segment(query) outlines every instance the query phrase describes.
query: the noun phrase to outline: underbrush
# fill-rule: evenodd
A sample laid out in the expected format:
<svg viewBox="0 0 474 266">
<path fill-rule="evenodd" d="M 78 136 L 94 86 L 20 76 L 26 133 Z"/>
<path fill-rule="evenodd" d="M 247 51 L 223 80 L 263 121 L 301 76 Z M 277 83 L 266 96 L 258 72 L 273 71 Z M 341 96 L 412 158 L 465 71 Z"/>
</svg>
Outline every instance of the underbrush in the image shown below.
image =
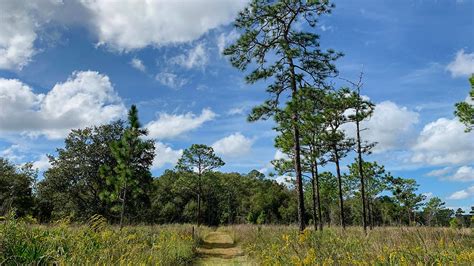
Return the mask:
<svg viewBox="0 0 474 266">
<path fill-rule="evenodd" d="M 371 230 L 366 237 L 360 227 L 348 227 L 345 231 L 340 228 L 325 228 L 323 232 L 316 232 L 309 228 L 305 230 L 303 234 L 299 234 L 296 227 L 280 226 L 256 226 L 240 225 L 227 227 L 226 230 L 233 231 L 237 238 L 238 243 L 243 247 L 247 254 L 260 264 L 265 265 L 434 265 L 472 265 L 474 258 L 474 237 L 471 229 L 460 230 L 445 228 L 415 227 L 395 227 L 377 228 Z"/>
<path fill-rule="evenodd" d="M 0 265 L 33 265 L 44 264 L 69 265 L 73 264 L 130 265 L 180 265 L 190 263 L 194 257 L 194 249 L 196 245 L 191 232 L 191 226 L 183 225 L 151 226 L 129 226 L 122 229 L 106 225 L 100 227 L 88 225 L 77 226 L 71 225 L 67 221 L 62 221 L 50 226 L 32 225 L 23 221 L 8 219 L 0 223 Z"/>
</svg>

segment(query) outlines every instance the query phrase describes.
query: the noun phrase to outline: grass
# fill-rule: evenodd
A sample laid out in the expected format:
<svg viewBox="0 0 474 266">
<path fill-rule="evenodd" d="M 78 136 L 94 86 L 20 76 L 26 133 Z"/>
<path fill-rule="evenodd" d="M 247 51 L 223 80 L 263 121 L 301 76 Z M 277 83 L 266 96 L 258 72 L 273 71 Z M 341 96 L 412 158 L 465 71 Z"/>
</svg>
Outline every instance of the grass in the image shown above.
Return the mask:
<svg viewBox="0 0 474 266">
<path fill-rule="evenodd" d="M 69 265 L 73 264 L 130 265 L 146 264 L 151 265 L 178 265 L 189 264 L 194 258 L 194 251 L 196 244 L 191 235 L 191 225 L 145 226 L 129 226 L 120 231 L 117 227 L 106 226 L 98 230 L 85 225 L 81 226 L 73 226 L 63 222 L 52 226 L 30 225 L 20 221 L 9 220 L 0 224 L 0 265 L 29 265 L 46 264 Z"/>
<path fill-rule="evenodd" d="M 415 227 L 390 227 L 373 229 L 366 237 L 360 227 L 351 227 L 344 231 L 339 228 L 326 228 L 322 233 L 308 229 L 301 235 L 295 226 L 265 226 L 237 225 L 218 228 L 217 230 L 227 233 L 254 263 L 261 265 L 433 265 L 471 265 L 474 260 L 474 239 L 472 229 L 462 229 Z M 129 226 L 121 230 L 97 219 L 87 225 L 72 225 L 65 220 L 49 226 L 32 225 L 24 221 L 7 219 L 0 222 L 0 265 L 49 264 L 63 265 L 78 264 L 129 265 L 184 265 L 196 262 L 196 249 L 201 238 L 213 230 L 207 227 L 201 227 L 196 232 L 197 238 L 192 238 L 192 225 L 136 226 Z"/>
<path fill-rule="evenodd" d="M 474 260 L 474 238 L 472 229 L 457 229 L 425 227 L 394 227 L 376 228 L 365 235 L 360 227 L 350 227 L 344 231 L 339 228 L 327 228 L 322 232 L 316 232 L 311 229 L 306 229 L 303 234 L 299 234 L 296 227 L 280 226 L 263 226 L 261 227 L 241 225 L 227 228 L 240 238 L 236 239 L 242 246 L 247 254 L 260 264 L 265 265 L 397 265 L 471 265 Z"/>
</svg>

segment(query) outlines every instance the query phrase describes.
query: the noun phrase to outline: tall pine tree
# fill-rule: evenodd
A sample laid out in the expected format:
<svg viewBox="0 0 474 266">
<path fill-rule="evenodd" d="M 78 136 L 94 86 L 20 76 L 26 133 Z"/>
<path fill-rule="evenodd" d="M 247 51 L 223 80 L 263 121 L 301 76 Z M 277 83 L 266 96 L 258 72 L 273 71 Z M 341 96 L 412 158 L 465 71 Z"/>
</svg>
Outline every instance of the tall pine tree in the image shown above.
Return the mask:
<svg viewBox="0 0 474 266">
<path fill-rule="evenodd" d="M 282 99 L 285 103 L 284 97 L 289 97 L 294 103 L 291 114 L 292 119 L 293 151 L 294 157 L 293 161 L 296 178 L 296 185 L 298 197 L 298 216 L 300 232 L 305 228 L 303 188 L 301 161 L 299 116 L 298 109 L 298 92 L 300 88 L 309 85 L 322 87 L 327 77 L 337 75 L 333 61 L 342 55 L 331 50 L 322 51 L 319 42 L 319 36 L 311 31 L 305 31 L 300 29 L 315 29 L 319 15 L 328 14 L 334 6 L 327 1 L 301 0 L 253 0 L 239 15 L 235 22 L 235 27 L 243 32 L 240 38 L 233 44 L 224 50 L 224 54 L 230 57 L 231 64 L 244 72 L 250 64 L 256 68 L 246 77 L 246 82 L 253 83 L 271 78 L 272 82 L 267 88 L 270 98 L 261 105 L 253 109 L 252 113 L 249 117 L 250 121 L 267 118 L 275 114 L 279 109 L 279 104 Z"/>
</svg>

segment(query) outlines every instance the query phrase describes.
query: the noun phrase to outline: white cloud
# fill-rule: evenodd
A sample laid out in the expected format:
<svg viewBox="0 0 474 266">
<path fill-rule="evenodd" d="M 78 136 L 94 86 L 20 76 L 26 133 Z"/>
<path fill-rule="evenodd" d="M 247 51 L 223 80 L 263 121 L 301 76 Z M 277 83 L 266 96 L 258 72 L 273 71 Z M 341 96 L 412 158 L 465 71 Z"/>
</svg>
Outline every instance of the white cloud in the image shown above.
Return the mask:
<svg viewBox="0 0 474 266">
<path fill-rule="evenodd" d="M 274 156 L 274 160 L 278 160 L 282 159 L 286 160 L 290 160 L 289 156 L 281 151 L 282 150 L 277 149 Z"/>
<path fill-rule="evenodd" d="M 426 125 L 421 132 L 413 148 L 413 155 L 411 160 L 416 163 L 425 163 L 433 165 L 454 164 L 464 164 L 472 162 L 474 159 L 474 133 L 464 133 L 464 125 L 456 119 L 441 118 Z"/>
<path fill-rule="evenodd" d="M 122 117 L 126 111 L 122 101 L 115 92 L 108 77 L 93 71 L 85 71 L 81 72 L 74 72 L 66 82 L 56 84 L 47 94 L 37 94 L 27 85 L 18 80 L 0 78 L 0 105 L 2 109 L 0 116 L 0 128 L 2 132 L 25 133 L 29 135 L 44 135 L 49 138 L 62 138 L 73 128 L 78 128 L 105 123 Z"/>
<path fill-rule="evenodd" d="M 97 0 L 81 0 L 84 6 L 88 8 L 93 15 L 92 22 L 95 31 L 98 36 L 100 44 L 105 44 L 117 50 L 129 50 L 143 48 L 150 45 L 156 46 L 193 41 L 208 31 L 231 22 L 242 8 L 246 5 L 247 1 L 225 0 L 209 0 L 175 1 L 164 0 L 146 1 L 123 0 L 119 1 Z"/>
<path fill-rule="evenodd" d="M 241 156 L 249 153 L 253 144 L 254 140 L 248 138 L 241 134 L 242 133 L 237 132 L 221 139 L 215 142 L 212 145 L 216 153 L 226 156 L 233 157 Z"/>
<path fill-rule="evenodd" d="M 217 41 L 217 45 L 219 53 L 221 56 L 225 48 L 240 37 L 240 35 L 234 28 L 233 30 L 226 34 L 227 33 L 222 33 L 218 36 Z"/>
<path fill-rule="evenodd" d="M 37 161 L 33 162 L 33 167 L 34 169 L 38 169 L 40 171 L 45 171 L 51 167 L 51 165 L 49 161 L 49 158 L 45 155 L 41 155 L 41 156 Z"/>
<path fill-rule="evenodd" d="M 467 188 L 459 191 L 457 191 L 455 192 L 448 197 L 448 199 L 457 200 L 466 199 L 472 197 L 470 198 L 474 198 L 474 186 L 471 186 Z"/>
<path fill-rule="evenodd" d="M 244 114 L 246 108 L 244 107 L 234 107 L 236 108 L 232 108 L 226 113 L 229 115 L 239 115 Z"/>
<path fill-rule="evenodd" d="M 188 69 L 195 68 L 204 68 L 208 61 L 208 56 L 205 47 L 203 43 L 199 43 L 195 48 L 189 50 L 186 55 L 182 54 L 170 59 L 170 62 L 179 65 Z"/>
<path fill-rule="evenodd" d="M 458 181 L 465 182 L 474 181 L 474 168 L 469 166 L 462 166 L 458 168 L 458 170 L 452 175 L 445 178 L 452 181 Z"/>
<path fill-rule="evenodd" d="M 161 142 L 155 142 L 155 156 L 152 167 L 153 169 L 157 169 L 161 168 L 167 164 L 174 166 L 182 155 L 183 151 L 182 149 L 177 150 L 173 150 L 172 148 Z"/>
<path fill-rule="evenodd" d="M 456 56 L 454 60 L 447 65 L 446 69 L 450 72 L 451 72 L 452 77 L 457 77 L 468 76 L 474 73 L 474 53 L 465 53 L 463 48 L 456 53 Z"/>
<path fill-rule="evenodd" d="M 149 131 L 149 137 L 157 139 L 167 139 L 175 137 L 180 135 L 186 132 L 199 128 L 205 122 L 213 120 L 217 115 L 209 109 L 203 109 L 200 115 L 198 116 L 190 112 L 181 115 L 163 113 L 159 114 L 158 119 L 150 122 L 145 126 Z"/>
<path fill-rule="evenodd" d="M 373 116 L 368 120 L 363 122 L 361 126 L 367 130 L 362 131 L 361 135 L 362 139 L 378 143 L 373 149 L 374 153 L 378 153 L 396 148 L 400 149 L 408 146 L 413 132 L 413 126 L 419 122 L 419 114 L 416 112 L 408 110 L 406 107 L 402 107 L 390 101 L 383 101 L 383 102 L 376 104 Z M 344 128 L 349 136 L 355 137 L 355 125 L 351 123 L 345 125 Z"/>
<path fill-rule="evenodd" d="M 141 72 L 145 72 L 146 71 L 146 67 L 145 66 L 141 60 L 137 58 L 133 58 L 130 62 L 131 66 L 138 70 L 143 71 Z"/>
<path fill-rule="evenodd" d="M 30 1 L 8 0 L 1 1 L 0 22 L 0 69 L 7 69 L 12 70 L 17 69 L 21 69 L 30 62 L 32 57 L 37 53 L 37 49 L 35 49 L 34 44 L 37 39 L 37 32 L 52 16 L 53 10 L 62 3 L 55 0 Z"/>
<path fill-rule="evenodd" d="M 275 178 L 274 179 L 278 184 L 286 186 L 290 188 L 294 187 L 293 183 L 295 180 L 295 178 L 291 176 L 287 176 L 283 175 L 285 176 L 278 176 Z"/>
<path fill-rule="evenodd" d="M 452 168 L 453 167 L 444 167 L 444 168 L 433 170 L 426 174 L 428 176 L 432 176 L 436 177 L 443 176 L 451 172 Z"/>
<path fill-rule="evenodd" d="M 14 144 L 2 151 L 0 151 L 0 157 L 5 158 L 13 162 L 18 162 L 24 158 L 24 156 L 19 153 L 22 153 L 23 149 L 20 145 L 16 144 Z"/>
<path fill-rule="evenodd" d="M 177 75 L 173 73 L 165 72 L 161 72 L 156 75 L 155 78 L 158 81 L 162 84 L 169 87 L 174 89 L 178 89 L 188 83 L 187 79 L 181 78 Z"/>
</svg>

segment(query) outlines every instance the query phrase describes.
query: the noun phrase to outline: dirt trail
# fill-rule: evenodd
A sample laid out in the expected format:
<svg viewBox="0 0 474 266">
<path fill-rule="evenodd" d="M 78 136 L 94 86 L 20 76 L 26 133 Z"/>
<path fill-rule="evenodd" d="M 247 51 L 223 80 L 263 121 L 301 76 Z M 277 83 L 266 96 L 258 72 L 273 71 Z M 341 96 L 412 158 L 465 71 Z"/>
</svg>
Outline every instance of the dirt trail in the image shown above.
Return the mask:
<svg viewBox="0 0 474 266">
<path fill-rule="evenodd" d="M 197 265 L 255 265 L 248 261 L 248 257 L 244 255 L 244 253 L 240 247 L 234 243 L 232 237 L 228 234 L 224 232 L 219 232 L 211 232 L 206 235 L 203 240 L 204 240 L 203 244 L 198 248 L 197 247 L 197 252 L 199 257 L 195 263 Z"/>
</svg>

